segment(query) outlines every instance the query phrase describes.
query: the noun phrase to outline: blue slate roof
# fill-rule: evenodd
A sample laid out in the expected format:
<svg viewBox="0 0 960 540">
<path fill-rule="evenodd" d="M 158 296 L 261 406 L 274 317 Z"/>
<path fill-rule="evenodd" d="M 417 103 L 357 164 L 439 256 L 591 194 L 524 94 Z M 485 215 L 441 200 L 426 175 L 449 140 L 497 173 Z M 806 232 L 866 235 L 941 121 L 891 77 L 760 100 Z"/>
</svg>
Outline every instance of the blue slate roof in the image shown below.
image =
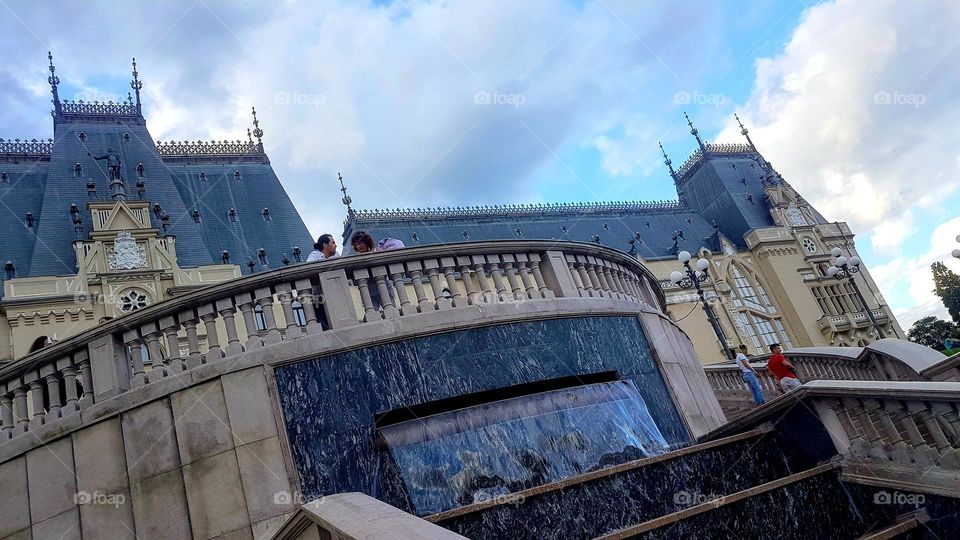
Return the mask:
<svg viewBox="0 0 960 540">
<path fill-rule="evenodd" d="M 680 249 L 694 252 L 702 248 L 720 251 L 719 234 L 723 234 L 741 248 L 746 248 L 744 236 L 753 229 L 775 226 L 764 192 L 765 183 L 784 181 L 778 177 L 773 180 L 763 166 L 766 162 L 750 145 L 707 145 L 709 152 L 705 155 L 700 151 L 691 156 L 674 176 L 679 200 L 670 202 L 640 202 L 480 207 L 459 208 L 350 211 L 345 225 L 343 246 L 349 251 L 348 237 L 356 230 L 367 230 L 377 239 L 388 237 L 400 239 L 408 246 L 499 239 L 568 240 L 594 242 L 652 260 L 673 258 Z"/>
<path fill-rule="evenodd" d="M 0 247 L 0 262 L 13 262 L 17 276 L 72 275 L 77 271 L 72 242 L 78 238 L 69 212 L 72 203 L 82 211 L 84 240 L 93 227 L 85 204 L 91 199 L 86 183 L 95 183 L 97 199 L 110 199 L 109 178 L 105 162 L 92 159 L 110 148 L 122 158 L 122 175 L 128 200 L 138 198 L 136 182 L 142 180 L 145 188 L 144 199 L 158 205 L 170 218 L 167 234 L 176 235 L 178 262 L 183 267 L 220 263 L 223 250 L 229 251 L 232 263 L 240 264 L 245 274 L 250 271 L 245 264 L 250 258 L 257 262 L 254 272 L 279 267 L 285 254 L 292 262 L 294 245 L 309 254 L 313 241 L 258 142 L 168 144 L 162 155 L 138 111 L 95 109 L 91 104 L 65 106 L 54 116 L 54 141 L 33 153 L 24 153 L 22 144 L 0 141 L 0 179 L 5 172 L 7 180 L 0 180 L 0 225 L 5 235 Z M 261 264 L 257 254 L 261 248 L 267 252 L 266 264 Z M 33 213 L 33 227 L 26 227 L 26 212 Z M 228 218 L 230 207 L 238 214 L 235 223 Z M 194 209 L 201 211 L 199 224 L 193 218 Z M 161 221 L 153 214 L 153 226 L 161 228 Z M 144 175 L 139 179 L 137 168 L 142 162 Z M 74 167 L 79 163 L 83 171 L 78 176 Z M 263 209 L 268 208 L 269 220 L 264 218 Z M 207 179 L 199 180 L 202 171 Z"/>
</svg>

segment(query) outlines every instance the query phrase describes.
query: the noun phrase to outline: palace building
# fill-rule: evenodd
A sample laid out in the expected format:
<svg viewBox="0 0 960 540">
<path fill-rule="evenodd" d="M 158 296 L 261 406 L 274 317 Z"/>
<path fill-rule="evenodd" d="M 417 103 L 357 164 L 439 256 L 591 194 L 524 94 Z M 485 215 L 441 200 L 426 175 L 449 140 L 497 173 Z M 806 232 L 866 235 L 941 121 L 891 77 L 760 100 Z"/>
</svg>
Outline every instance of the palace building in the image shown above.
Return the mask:
<svg viewBox="0 0 960 540">
<path fill-rule="evenodd" d="M 355 230 L 368 230 L 377 238 L 394 237 L 409 246 L 488 240 L 516 240 L 531 239 L 586 242 L 611 247 L 636 257 L 657 274 L 666 295 L 669 314 L 693 340 L 700 359 L 708 363 L 723 360 L 725 352 L 701 305 L 690 280 L 676 284 L 669 277 L 683 268 L 676 258 L 683 251 L 709 262 L 701 286 L 729 349 L 746 343 L 754 355 L 768 353 L 768 345 L 779 341 L 785 348 L 817 346 L 861 346 L 883 337 L 906 337 L 865 266 L 860 265 L 851 282 L 849 274 L 831 275 L 832 250 L 839 249 L 846 259 L 858 257 L 853 234 L 845 222 L 829 222 L 790 185 L 759 152 L 741 123 L 747 144 L 712 144 L 704 141 L 690 119 L 686 119 L 699 147 L 677 170 L 664 152 L 665 163 L 678 192 L 676 201 L 589 203 L 366 211 L 349 208 L 342 243 L 349 250 L 348 239 Z M 867 305 L 863 304 L 854 287 L 858 287 Z"/>
<path fill-rule="evenodd" d="M 129 100 L 120 103 L 61 100 L 52 55 L 49 66 L 53 108 L 53 139 L 41 140 L 0 140 L 0 225 L 6 233 L 0 249 L 2 292 L 0 299 L 0 363 L 18 358 L 49 343 L 94 327 L 103 321 L 212 283 L 305 260 L 314 242 L 272 168 L 262 143 L 263 132 L 253 110 L 253 126 L 245 141 L 155 142 L 147 127 L 140 99 L 142 83 L 134 60 Z"/>
<path fill-rule="evenodd" d="M 359 228 L 405 241 L 407 248 L 305 263 L 311 238 L 270 166 L 256 115 L 246 142 L 153 142 L 142 113 L 137 65 L 126 103 L 62 101 L 51 57 L 54 138 L 47 141 L 0 141 L 0 259 L 5 262 L 0 322 L 0 539 L 224 539 L 279 540 L 400 538 L 417 540 L 768 537 L 772 530 L 786 538 L 944 538 L 960 528 L 960 359 L 899 338 L 903 334 L 857 256 L 848 226 L 825 221 L 752 145 L 707 145 L 692 128 L 700 148 L 678 171 L 665 159 L 677 188 L 677 201 L 356 212 L 343 185 L 347 238 Z M 755 381 L 723 359 L 726 347 L 746 343 L 757 353 L 779 340 L 803 385 L 787 392 L 757 356 Z"/>
</svg>

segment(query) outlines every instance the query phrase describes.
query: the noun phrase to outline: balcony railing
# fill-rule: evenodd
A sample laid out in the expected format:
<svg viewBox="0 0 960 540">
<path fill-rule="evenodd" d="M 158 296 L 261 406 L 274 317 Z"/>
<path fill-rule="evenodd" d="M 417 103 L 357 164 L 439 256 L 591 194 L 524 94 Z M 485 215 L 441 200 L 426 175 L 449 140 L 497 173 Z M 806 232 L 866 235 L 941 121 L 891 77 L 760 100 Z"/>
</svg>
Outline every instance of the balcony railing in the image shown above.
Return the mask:
<svg viewBox="0 0 960 540">
<path fill-rule="evenodd" d="M 451 321 L 485 317 L 483 306 L 516 306 L 516 313 L 526 313 L 540 302 L 556 302 L 556 298 L 598 298 L 663 312 L 665 301 L 653 274 L 633 258 L 611 249 L 589 244 L 530 241 L 508 241 L 421 247 L 301 264 L 218 284 L 150 306 L 106 323 L 20 359 L 0 370 L 0 441 L 10 439 L 132 389 L 158 383 L 171 376 L 276 344 L 336 330 L 389 321 L 426 319 Z M 555 309 L 554 304 L 543 304 L 543 310 Z"/>
<path fill-rule="evenodd" d="M 852 328 L 865 328 L 871 326 L 872 322 L 866 311 L 848 313 L 837 315 L 824 315 L 818 322 L 821 332 L 842 332 L 850 330 Z M 884 323 L 889 321 L 889 316 L 886 310 L 880 309 L 872 309 L 870 312 L 878 323 Z"/>
</svg>

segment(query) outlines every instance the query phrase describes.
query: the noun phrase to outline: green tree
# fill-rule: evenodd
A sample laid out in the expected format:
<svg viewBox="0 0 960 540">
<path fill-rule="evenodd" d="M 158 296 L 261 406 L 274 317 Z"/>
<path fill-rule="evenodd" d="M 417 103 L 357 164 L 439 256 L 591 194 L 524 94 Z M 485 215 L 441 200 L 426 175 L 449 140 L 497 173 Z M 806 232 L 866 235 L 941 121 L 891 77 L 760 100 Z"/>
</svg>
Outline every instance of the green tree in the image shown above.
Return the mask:
<svg viewBox="0 0 960 540">
<path fill-rule="evenodd" d="M 960 328 L 956 325 L 948 321 L 941 320 L 934 316 L 929 316 L 917 320 L 912 326 L 907 333 L 909 340 L 928 347 L 942 346 L 944 338 L 951 337 L 957 337 L 960 333 Z"/>
<path fill-rule="evenodd" d="M 936 262 L 931 265 L 935 287 L 934 292 L 941 298 L 955 324 L 960 324 L 960 277 L 948 268 L 941 262 Z"/>
</svg>

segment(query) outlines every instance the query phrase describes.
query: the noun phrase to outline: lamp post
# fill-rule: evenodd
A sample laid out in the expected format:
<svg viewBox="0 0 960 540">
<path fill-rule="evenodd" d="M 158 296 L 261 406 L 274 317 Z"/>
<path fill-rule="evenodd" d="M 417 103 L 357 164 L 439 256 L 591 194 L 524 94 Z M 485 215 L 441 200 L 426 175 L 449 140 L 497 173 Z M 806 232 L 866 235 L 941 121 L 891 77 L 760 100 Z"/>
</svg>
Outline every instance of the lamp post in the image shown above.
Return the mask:
<svg viewBox="0 0 960 540">
<path fill-rule="evenodd" d="M 879 338 L 883 339 L 885 336 L 880 326 L 877 322 L 870 308 L 860 290 L 855 280 L 854 275 L 860 271 L 860 267 L 861 261 L 859 257 L 855 256 L 848 258 L 842 255 L 842 249 L 835 247 L 831 250 L 831 254 L 834 258 L 834 264 L 827 269 L 827 275 L 839 280 L 847 279 L 854 289 L 861 303 Z"/>
<path fill-rule="evenodd" d="M 709 261 L 701 257 L 695 262 L 696 270 L 690 266 L 691 254 L 686 251 L 679 251 L 677 258 L 684 266 L 684 272 L 678 271 L 673 271 L 670 276 L 670 280 L 679 287 L 684 289 L 695 288 L 702 303 L 704 311 L 722 347 L 727 358 L 732 360 L 734 356 L 728 346 L 726 338 L 710 304 L 706 301 L 705 296 L 700 284 L 708 278 L 706 271 L 709 266 Z"/>
<path fill-rule="evenodd" d="M 960 249 L 956 249 L 952 250 L 951 255 L 955 258 L 956 258 L 960 259 Z M 956 236 L 956 240 L 959 244 L 960 242 L 960 235 Z"/>
</svg>

